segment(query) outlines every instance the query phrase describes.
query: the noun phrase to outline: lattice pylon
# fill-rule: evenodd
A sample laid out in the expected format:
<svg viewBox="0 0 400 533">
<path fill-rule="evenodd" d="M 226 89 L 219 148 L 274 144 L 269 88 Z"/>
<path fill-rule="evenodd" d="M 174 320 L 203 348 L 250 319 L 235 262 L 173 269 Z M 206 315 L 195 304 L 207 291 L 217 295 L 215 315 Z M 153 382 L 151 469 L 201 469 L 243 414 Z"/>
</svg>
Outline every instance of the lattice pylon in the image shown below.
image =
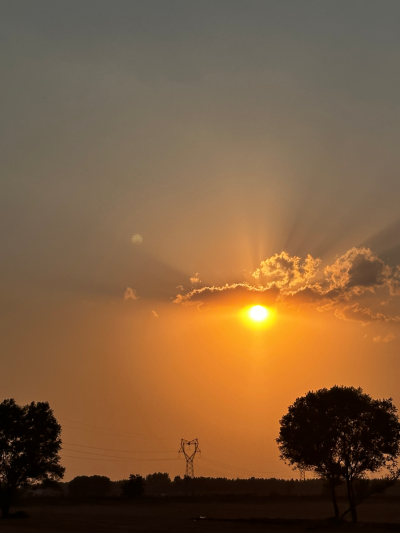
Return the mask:
<svg viewBox="0 0 400 533">
<path fill-rule="evenodd" d="M 200 452 L 198 439 L 194 439 L 190 441 L 181 438 L 181 446 L 179 452 L 184 454 L 186 461 L 186 476 L 190 478 L 194 478 L 194 460 L 196 453 Z M 192 451 L 190 448 L 192 445 L 194 448 Z"/>
</svg>

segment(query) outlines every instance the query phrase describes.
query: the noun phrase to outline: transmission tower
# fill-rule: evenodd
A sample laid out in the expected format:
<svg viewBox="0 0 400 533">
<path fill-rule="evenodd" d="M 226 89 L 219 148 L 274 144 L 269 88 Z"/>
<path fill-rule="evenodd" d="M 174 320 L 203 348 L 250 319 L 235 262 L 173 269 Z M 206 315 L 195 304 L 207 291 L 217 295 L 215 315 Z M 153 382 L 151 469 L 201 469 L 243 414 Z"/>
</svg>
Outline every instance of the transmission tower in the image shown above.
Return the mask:
<svg viewBox="0 0 400 533">
<path fill-rule="evenodd" d="M 181 446 L 179 452 L 184 454 L 186 461 L 186 476 L 190 478 L 194 478 L 194 460 L 196 453 L 200 452 L 198 439 L 197 438 L 190 441 L 181 438 Z M 190 448 L 193 446 L 193 449 Z"/>
<path fill-rule="evenodd" d="M 305 481 L 306 477 L 305 479 L 305 469 L 301 468 L 299 468 L 300 477 L 300 481 Z"/>
</svg>

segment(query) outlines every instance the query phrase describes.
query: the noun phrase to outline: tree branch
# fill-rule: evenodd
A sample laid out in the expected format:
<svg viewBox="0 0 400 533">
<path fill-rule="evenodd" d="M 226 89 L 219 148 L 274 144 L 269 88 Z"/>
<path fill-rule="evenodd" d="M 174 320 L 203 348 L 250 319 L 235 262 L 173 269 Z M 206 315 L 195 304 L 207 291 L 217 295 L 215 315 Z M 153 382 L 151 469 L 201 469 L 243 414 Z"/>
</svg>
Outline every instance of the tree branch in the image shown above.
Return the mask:
<svg viewBox="0 0 400 533">
<path fill-rule="evenodd" d="M 386 482 L 376 484 L 375 488 L 372 488 L 369 492 L 362 496 L 356 501 L 354 505 L 356 507 L 363 502 L 372 495 L 383 492 L 391 486 L 393 486 L 400 477 L 400 467 L 397 471 L 393 472 L 391 476 L 387 476 L 384 480 Z M 343 519 L 351 510 L 349 507 L 347 510 L 342 513 L 339 519 Z"/>
</svg>

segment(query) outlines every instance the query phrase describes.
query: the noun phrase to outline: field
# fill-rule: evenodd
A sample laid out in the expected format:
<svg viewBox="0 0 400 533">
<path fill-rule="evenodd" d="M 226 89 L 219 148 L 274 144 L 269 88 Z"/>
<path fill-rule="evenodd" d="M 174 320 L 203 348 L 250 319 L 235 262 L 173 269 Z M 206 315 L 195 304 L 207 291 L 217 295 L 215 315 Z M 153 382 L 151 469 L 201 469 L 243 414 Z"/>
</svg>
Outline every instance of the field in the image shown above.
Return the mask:
<svg viewBox="0 0 400 533">
<path fill-rule="evenodd" d="M 0 521 L 0 529 L 2 533 L 20 532 L 33 533 L 51 533 L 64 532 L 85 533 L 128 532 L 155 533 L 162 532 L 166 533 L 189 532 L 187 533 L 243 532 L 294 533 L 308 531 L 332 531 L 337 530 L 333 524 L 325 519 L 332 515 L 330 503 L 326 501 L 293 499 L 282 500 L 225 502 L 200 501 L 182 502 L 172 500 L 152 501 L 145 500 L 132 503 L 105 501 L 101 503 L 72 504 L 71 502 L 28 505 L 13 509 L 23 511 L 29 515 L 27 518 Z M 359 523 L 355 528 L 349 523 L 342 525 L 339 530 L 369 532 L 400 531 L 400 501 L 391 501 L 373 500 L 359 508 Z"/>
</svg>

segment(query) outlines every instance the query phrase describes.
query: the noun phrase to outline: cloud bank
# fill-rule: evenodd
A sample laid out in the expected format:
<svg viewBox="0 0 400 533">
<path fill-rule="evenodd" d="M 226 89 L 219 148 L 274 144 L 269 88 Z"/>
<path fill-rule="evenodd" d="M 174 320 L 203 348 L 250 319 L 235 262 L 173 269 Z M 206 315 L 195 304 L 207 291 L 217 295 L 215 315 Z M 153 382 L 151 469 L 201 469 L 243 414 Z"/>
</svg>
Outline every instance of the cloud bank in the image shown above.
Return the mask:
<svg viewBox="0 0 400 533">
<path fill-rule="evenodd" d="M 321 268 L 321 260 L 308 255 L 303 262 L 299 256 L 291 256 L 286 252 L 277 253 L 261 262 L 260 266 L 250 275 L 252 281 L 247 281 L 219 286 L 207 286 L 194 289 L 184 294 L 178 294 L 173 302 L 177 304 L 201 306 L 263 304 L 294 308 L 305 306 L 313 307 L 321 312 L 331 311 L 338 319 L 359 321 L 364 324 L 376 321 L 387 322 L 400 322 L 400 313 L 396 312 L 397 298 L 400 294 L 400 266 L 391 267 L 367 247 L 354 247 L 335 259 L 333 264 Z M 381 309 L 385 305 L 385 314 Z"/>
</svg>

